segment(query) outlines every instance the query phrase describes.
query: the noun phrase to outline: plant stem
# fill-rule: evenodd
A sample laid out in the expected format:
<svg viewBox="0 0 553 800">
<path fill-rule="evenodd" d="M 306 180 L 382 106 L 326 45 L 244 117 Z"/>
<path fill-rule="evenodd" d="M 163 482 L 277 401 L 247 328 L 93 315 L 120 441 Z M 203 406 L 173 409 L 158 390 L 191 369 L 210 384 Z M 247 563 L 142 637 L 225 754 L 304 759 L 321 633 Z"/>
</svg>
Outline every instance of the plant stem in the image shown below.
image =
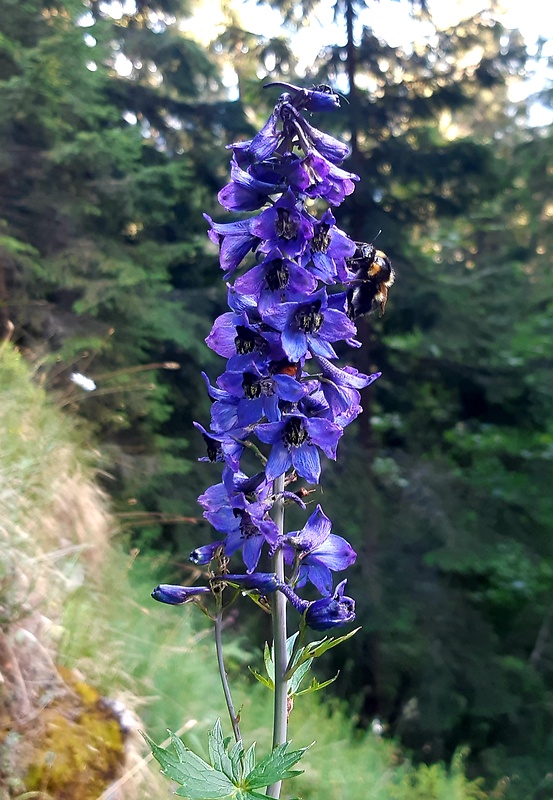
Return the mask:
<svg viewBox="0 0 553 800">
<path fill-rule="evenodd" d="M 280 591 L 273 594 L 272 611 L 275 688 L 273 731 L 273 749 L 287 740 L 287 723 L 288 719 L 287 694 L 288 683 L 283 679 L 287 666 L 286 643 L 287 638 L 286 621 L 286 598 Z M 284 535 L 284 502 L 282 494 L 284 490 L 284 474 L 274 481 L 273 488 L 274 494 L 278 498 L 275 503 L 273 516 L 279 532 L 279 536 Z M 284 581 L 284 558 L 282 548 L 278 548 L 273 558 L 273 570 L 281 581 Z M 267 797 L 280 798 L 281 780 L 269 786 L 266 793 Z"/>
<path fill-rule="evenodd" d="M 219 609 L 215 618 L 215 637 L 218 667 L 221 678 L 222 686 L 235 738 L 238 743 L 242 739 L 238 723 L 238 719 L 234 708 L 227 676 L 224 664 L 222 642 L 222 610 Z"/>
</svg>

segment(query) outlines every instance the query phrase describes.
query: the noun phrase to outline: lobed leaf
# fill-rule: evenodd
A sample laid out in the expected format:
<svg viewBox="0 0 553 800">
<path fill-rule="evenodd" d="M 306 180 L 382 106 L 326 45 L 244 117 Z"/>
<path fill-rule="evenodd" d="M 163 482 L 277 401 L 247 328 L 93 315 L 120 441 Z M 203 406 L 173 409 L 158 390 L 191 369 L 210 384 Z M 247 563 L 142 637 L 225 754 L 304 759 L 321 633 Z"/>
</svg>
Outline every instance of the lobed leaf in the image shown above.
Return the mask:
<svg viewBox="0 0 553 800">
<path fill-rule="evenodd" d="M 243 783 L 244 788 L 248 790 L 265 787 L 287 778 L 293 777 L 302 773 L 302 770 L 292 770 L 289 768 L 299 761 L 308 748 L 301 748 L 303 749 L 286 753 L 289 743 L 285 743 L 276 747 L 270 754 L 260 761 L 246 777 Z"/>
<path fill-rule="evenodd" d="M 225 774 L 214 768 L 183 745 L 182 741 L 171 732 L 172 743 L 176 753 L 176 757 L 167 750 L 160 747 L 147 736 L 143 734 L 152 751 L 153 755 L 162 767 L 162 773 L 179 784 L 181 788 L 176 791 L 177 796 L 186 797 L 190 800 L 219 800 L 236 797 L 237 788 Z"/>
<path fill-rule="evenodd" d="M 212 730 L 208 732 L 208 750 L 211 763 L 214 769 L 223 773 L 231 780 L 235 777 L 231 760 L 227 753 L 227 748 L 228 740 L 224 740 L 220 719 L 217 719 Z"/>
</svg>

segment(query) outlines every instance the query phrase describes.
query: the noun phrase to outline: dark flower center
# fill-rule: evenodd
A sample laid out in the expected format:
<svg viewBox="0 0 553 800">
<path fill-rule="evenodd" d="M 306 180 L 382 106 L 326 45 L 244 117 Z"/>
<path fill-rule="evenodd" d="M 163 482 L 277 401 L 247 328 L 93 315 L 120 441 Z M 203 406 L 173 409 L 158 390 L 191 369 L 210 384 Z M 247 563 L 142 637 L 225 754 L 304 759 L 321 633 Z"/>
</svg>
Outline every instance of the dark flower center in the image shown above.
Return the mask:
<svg viewBox="0 0 553 800">
<path fill-rule="evenodd" d="M 270 262 L 266 275 L 266 282 L 269 290 L 274 291 L 282 290 L 288 286 L 290 274 L 288 267 L 284 263 L 282 259 L 278 258 Z"/>
<path fill-rule="evenodd" d="M 259 383 L 261 393 L 265 396 L 269 397 L 275 394 L 275 384 L 273 379 L 269 377 L 260 380 Z"/>
<path fill-rule="evenodd" d="M 204 441 L 206 445 L 207 456 L 210 462 L 215 462 L 222 459 L 222 448 L 221 444 L 207 435 L 203 435 Z"/>
<path fill-rule="evenodd" d="M 295 320 L 297 325 L 300 330 L 306 333 L 317 333 L 322 326 L 324 319 L 324 315 L 320 312 L 321 302 L 317 301 L 309 305 L 302 306 L 295 314 Z"/>
<path fill-rule="evenodd" d="M 277 237 L 289 240 L 297 238 L 298 230 L 298 224 L 297 220 L 291 218 L 289 210 L 284 208 L 278 208 L 277 210 L 278 218 L 275 226 Z"/>
<path fill-rule="evenodd" d="M 241 512 L 240 531 L 241 537 L 245 539 L 249 539 L 260 534 L 258 527 L 254 524 L 249 514 L 245 512 Z"/>
<path fill-rule="evenodd" d="M 255 332 L 246 327 L 241 325 L 236 325 L 236 332 L 237 334 L 234 340 L 236 348 L 237 354 L 242 355 L 251 353 L 255 350 L 257 338 Z"/>
<path fill-rule="evenodd" d="M 326 254 L 331 242 L 331 237 L 329 234 L 330 226 L 325 223 L 321 223 L 316 230 L 310 244 L 312 251 Z"/>
<path fill-rule="evenodd" d="M 289 448 L 294 447 L 298 447 L 302 445 L 308 437 L 308 433 L 303 426 L 303 422 L 301 418 L 293 417 L 285 425 L 283 433 L 283 442 L 285 446 Z"/>
<path fill-rule="evenodd" d="M 252 373 L 246 372 L 243 376 L 242 386 L 246 399 L 256 399 L 260 397 L 261 393 L 261 385 L 256 375 Z"/>
</svg>

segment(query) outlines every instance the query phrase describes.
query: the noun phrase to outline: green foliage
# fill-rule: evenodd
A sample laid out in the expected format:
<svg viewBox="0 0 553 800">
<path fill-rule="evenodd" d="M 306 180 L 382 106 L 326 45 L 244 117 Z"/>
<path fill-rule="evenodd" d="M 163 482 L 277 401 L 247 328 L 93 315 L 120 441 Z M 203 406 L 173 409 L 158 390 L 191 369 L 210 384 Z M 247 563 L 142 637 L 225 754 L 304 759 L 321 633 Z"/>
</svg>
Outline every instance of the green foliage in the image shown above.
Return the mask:
<svg viewBox="0 0 553 800">
<path fill-rule="evenodd" d="M 359 628 L 355 629 L 344 636 L 327 638 L 301 646 L 306 629 L 304 625 L 301 630 L 287 639 L 287 668 L 284 678 L 288 683 L 288 695 L 290 699 L 302 695 L 318 691 L 332 684 L 338 676 L 322 682 L 313 677 L 308 687 L 300 690 L 300 686 L 310 669 L 314 660 L 328 650 L 347 640 L 357 633 Z M 250 666 L 250 671 L 261 684 L 274 691 L 274 649 L 266 643 L 264 649 L 264 662 L 266 677 Z"/>
<path fill-rule="evenodd" d="M 66 0 L 47 10 L 40 0 L 8 4 L 3 14 L 3 67 L 0 82 L 0 181 L 11 189 L 0 198 L 0 325 L 10 317 L 16 325 L 15 342 L 40 354 L 48 385 L 92 422 L 110 452 L 111 491 L 126 505 L 141 484 L 140 509 L 162 519 L 170 516 L 182 474 L 190 469 L 187 437 L 200 395 L 201 348 L 209 327 L 207 308 L 213 301 L 204 292 L 206 266 L 212 267 L 215 258 L 207 249 L 202 210 L 210 208 L 219 178 L 212 142 L 224 135 L 225 102 L 219 97 L 215 66 L 201 47 L 177 33 L 176 22 L 161 36 L 152 28 L 144 6 L 131 17 L 114 20 L 95 6 L 92 14 L 79 0 Z M 91 396 L 73 390 L 67 378 L 76 369 L 98 377 L 98 391 Z M 114 46 L 138 65 L 128 79 L 113 71 Z M 170 375 L 153 367 L 145 376 L 135 370 L 174 361 L 179 369 Z M 180 422 L 183 384 L 190 395 L 185 425 Z M 235 113 L 232 139 L 245 123 Z M 88 14 L 94 24 L 83 28 L 77 23 Z M 152 69 L 160 81 L 152 86 Z M 209 100 L 219 107 L 213 116 Z"/>
<path fill-rule="evenodd" d="M 163 773 L 181 786 L 175 793 L 191 800 L 216 800 L 220 798 L 236 798 L 236 800 L 252 800 L 266 796 L 255 791 L 282 780 L 296 776 L 301 772 L 289 769 L 297 763 L 306 751 L 306 749 L 288 752 L 288 743 L 277 747 L 267 756 L 256 764 L 253 745 L 245 752 L 240 741 L 231 747 L 230 738 L 224 739 L 219 719 L 212 730 L 208 732 L 211 765 L 207 763 L 186 748 L 176 735 L 171 733 L 171 740 L 176 757 L 168 750 L 160 747 L 145 736 L 155 758 L 161 764 Z"/>
</svg>

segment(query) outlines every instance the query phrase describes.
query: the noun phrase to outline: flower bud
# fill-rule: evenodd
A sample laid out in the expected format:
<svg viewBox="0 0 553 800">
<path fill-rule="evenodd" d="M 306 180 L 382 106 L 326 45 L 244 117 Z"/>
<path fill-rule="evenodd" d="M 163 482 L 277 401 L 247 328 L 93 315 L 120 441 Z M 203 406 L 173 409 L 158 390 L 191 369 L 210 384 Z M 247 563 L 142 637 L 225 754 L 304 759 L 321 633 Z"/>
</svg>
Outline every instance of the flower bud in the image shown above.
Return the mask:
<svg viewBox="0 0 553 800">
<path fill-rule="evenodd" d="M 307 625 L 314 630 L 321 631 L 347 624 L 355 619 L 355 601 L 351 598 L 343 595 L 347 580 L 343 580 L 338 586 L 332 596 L 323 598 L 310 603 L 305 613 L 305 620 Z"/>
<path fill-rule="evenodd" d="M 203 586 L 195 586 L 185 587 L 187 586 L 161 584 L 156 587 L 151 594 L 154 599 L 160 602 L 173 605 L 180 605 L 195 599 L 198 595 L 211 593 L 211 588 Z"/>
<path fill-rule="evenodd" d="M 210 563 L 215 556 L 218 550 L 224 546 L 224 541 L 217 541 L 210 544 L 198 547 L 190 554 L 189 559 L 192 563 L 198 566 L 204 566 Z"/>
</svg>

